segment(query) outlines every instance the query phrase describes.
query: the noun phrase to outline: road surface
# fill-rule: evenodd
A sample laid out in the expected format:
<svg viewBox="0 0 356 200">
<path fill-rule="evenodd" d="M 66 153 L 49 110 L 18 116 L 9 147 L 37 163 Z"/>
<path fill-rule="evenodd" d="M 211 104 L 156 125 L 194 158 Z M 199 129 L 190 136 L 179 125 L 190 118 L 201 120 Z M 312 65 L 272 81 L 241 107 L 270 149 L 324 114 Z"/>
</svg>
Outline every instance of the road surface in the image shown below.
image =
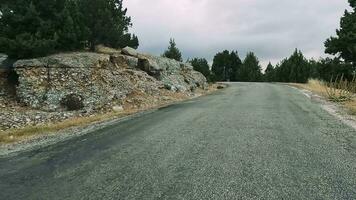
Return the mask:
<svg viewBox="0 0 356 200">
<path fill-rule="evenodd" d="M 309 199 L 356 199 L 356 132 L 330 115 L 297 90 L 283 85 L 258 83 L 233 83 L 226 89 L 214 94 L 164 108 L 152 113 L 119 123 L 90 134 L 35 151 L 23 153 L 17 156 L 0 159 L 0 199 L 8 200 L 17 199 L 144 199 Z"/>
</svg>

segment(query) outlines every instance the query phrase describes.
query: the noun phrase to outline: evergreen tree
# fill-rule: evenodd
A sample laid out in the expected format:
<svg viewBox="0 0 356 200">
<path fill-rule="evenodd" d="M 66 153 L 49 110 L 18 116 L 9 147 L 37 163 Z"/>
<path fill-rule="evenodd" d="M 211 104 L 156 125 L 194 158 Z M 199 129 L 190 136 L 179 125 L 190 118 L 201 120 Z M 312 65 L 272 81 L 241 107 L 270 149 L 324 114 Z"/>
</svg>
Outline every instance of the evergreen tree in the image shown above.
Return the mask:
<svg viewBox="0 0 356 200">
<path fill-rule="evenodd" d="M 341 19 L 340 25 L 340 29 L 336 31 L 337 36 L 329 38 L 325 43 L 326 51 L 324 52 L 335 55 L 339 54 L 341 58 L 343 58 L 346 62 L 350 62 L 354 64 L 356 61 L 356 24 L 356 0 L 349 0 L 350 5 L 354 11 L 350 12 L 346 10 L 344 15 Z"/>
<path fill-rule="evenodd" d="M 131 38 L 131 35 L 129 40 L 128 40 L 129 42 L 127 46 L 131 47 L 135 49 L 137 49 L 139 46 L 139 40 L 138 38 L 134 33 Z"/>
<path fill-rule="evenodd" d="M 238 55 L 238 52 L 234 51 L 231 52 L 231 53 L 227 50 L 222 51 L 224 52 L 220 52 L 215 55 L 213 61 L 212 71 L 217 82 L 218 81 L 237 81 L 239 76 L 238 75 L 240 69 L 242 64 L 241 60 Z"/>
<path fill-rule="evenodd" d="M 326 59 L 321 59 L 318 61 L 311 61 L 310 63 L 311 69 L 313 73 L 311 77 L 314 78 L 326 81 L 330 81 L 333 78 L 339 77 L 343 76 L 346 79 L 351 81 L 352 80 L 354 76 L 354 72 L 356 71 L 356 66 L 349 63 L 342 62 L 339 58 L 324 58 Z"/>
<path fill-rule="evenodd" d="M 122 48 L 128 46 L 135 47 L 137 48 L 138 44 L 137 37 L 133 36 L 128 33 L 128 28 L 132 26 L 131 18 L 127 16 L 127 9 L 123 7 L 122 0 L 78 0 L 80 7 L 83 12 L 85 26 L 88 28 L 89 34 L 88 38 L 89 48 L 94 49 L 96 45 L 101 44 L 111 47 L 116 48 Z"/>
<path fill-rule="evenodd" d="M 213 60 L 212 71 L 214 75 L 215 81 L 229 81 L 230 79 L 232 70 L 231 65 L 231 59 L 230 52 L 227 50 L 222 51 L 224 52 L 220 52 L 215 55 Z"/>
<path fill-rule="evenodd" d="M 174 39 L 172 37 L 170 40 L 168 49 L 163 53 L 163 57 L 164 57 L 176 60 L 177 61 L 181 62 L 183 61 L 182 59 L 182 55 L 180 51 L 177 47 Z"/>
<path fill-rule="evenodd" d="M 301 83 L 305 83 L 308 81 L 310 72 L 309 64 L 307 60 L 305 58 L 301 51 L 298 51 L 298 49 L 296 49 L 292 56 L 289 58 L 288 62 L 289 68 L 290 66 L 289 82 Z"/>
<path fill-rule="evenodd" d="M 304 56 L 301 51 L 300 52 L 297 48 L 292 55 L 288 58 L 281 61 L 279 65 L 275 68 L 275 80 L 281 82 L 306 83 L 311 76 L 311 67 L 308 61 Z"/>
<path fill-rule="evenodd" d="M 196 58 L 187 61 L 193 66 L 194 70 L 195 70 L 202 73 L 207 79 L 210 83 L 212 80 L 211 73 L 209 65 L 207 60 L 203 58 Z"/>
<path fill-rule="evenodd" d="M 249 52 L 246 57 L 242 65 L 242 67 L 240 71 L 241 80 L 239 81 L 250 82 L 257 82 L 262 80 L 261 66 L 260 66 L 258 58 L 257 58 L 253 52 Z"/>
<path fill-rule="evenodd" d="M 83 49 L 87 46 L 94 48 L 96 44 L 101 44 L 115 48 L 120 48 L 128 46 L 138 48 L 138 37 L 128 33 L 128 29 L 131 25 L 131 18 L 126 16 L 127 10 L 122 7 L 122 0 L 18 0 L 4 0 L 0 5 L 0 52 L 7 54 L 12 58 L 26 58 L 43 56 L 56 52 L 78 50 Z"/>
<path fill-rule="evenodd" d="M 39 1 L 15 0 L 15 2 L 5 4 L 0 7 L 2 15 L 0 21 L 2 31 L 0 33 L 0 52 L 6 53 L 12 58 L 22 58 L 40 56 L 53 52 L 55 49 L 57 38 L 55 31 L 55 24 L 56 16 L 49 16 L 46 20 L 41 17 L 46 13 L 41 12 L 41 2 Z M 55 9 L 53 0 L 49 0 L 47 9 Z"/>
<path fill-rule="evenodd" d="M 89 33 L 88 29 L 85 25 L 83 19 L 83 15 L 80 11 L 78 6 L 77 1 L 70 0 L 66 0 L 65 2 L 63 11 L 59 15 L 62 20 L 62 24 L 60 28 L 56 32 L 58 39 L 56 49 L 61 50 L 67 51 L 71 51 L 84 48 L 86 44 L 85 43 Z"/>
<path fill-rule="evenodd" d="M 229 76 L 231 81 L 238 81 L 239 79 L 239 71 L 241 70 L 242 62 L 238 55 L 238 52 L 236 51 L 232 51 L 230 54 L 230 61 L 231 71 L 230 76 Z"/>
<path fill-rule="evenodd" d="M 269 62 L 265 71 L 264 80 L 267 82 L 271 82 L 275 81 L 275 70 L 272 64 Z"/>
</svg>

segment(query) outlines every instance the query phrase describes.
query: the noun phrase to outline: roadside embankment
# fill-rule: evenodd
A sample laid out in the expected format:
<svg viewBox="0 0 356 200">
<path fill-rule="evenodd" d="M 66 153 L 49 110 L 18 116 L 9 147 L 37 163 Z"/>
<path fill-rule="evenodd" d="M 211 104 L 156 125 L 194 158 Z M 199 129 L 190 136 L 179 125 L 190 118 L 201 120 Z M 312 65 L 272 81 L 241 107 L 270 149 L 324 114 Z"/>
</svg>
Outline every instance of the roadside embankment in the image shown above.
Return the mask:
<svg viewBox="0 0 356 200">
<path fill-rule="evenodd" d="M 44 136 L 49 133 L 61 131 L 68 128 L 84 126 L 96 122 L 119 118 L 124 116 L 206 94 L 217 89 L 217 85 L 209 85 L 203 75 L 195 70 L 188 64 L 165 58 L 140 53 L 133 49 L 127 48 L 120 50 L 103 49 L 98 49 L 97 53 L 82 52 L 59 54 L 37 59 L 21 60 L 15 62 L 12 68 L 6 72 L 15 74 L 16 87 L 10 92 L 14 95 L 10 98 L 9 91 L 3 91 L 0 96 L 0 143 L 5 144 L 24 141 Z M 2 80 L 8 83 L 8 75 Z"/>
</svg>

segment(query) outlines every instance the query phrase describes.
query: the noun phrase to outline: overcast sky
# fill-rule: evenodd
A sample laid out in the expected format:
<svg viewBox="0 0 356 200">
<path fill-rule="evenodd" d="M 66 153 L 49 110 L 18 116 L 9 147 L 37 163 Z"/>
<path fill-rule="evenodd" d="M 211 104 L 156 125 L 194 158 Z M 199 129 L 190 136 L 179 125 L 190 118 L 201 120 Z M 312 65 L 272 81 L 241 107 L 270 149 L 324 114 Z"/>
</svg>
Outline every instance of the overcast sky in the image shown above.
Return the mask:
<svg viewBox="0 0 356 200">
<path fill-rule="evenodd" d="M 134 25 L 131 32 L 137 34 L 140 40 L 140 50 L 146 52 L 159 55 L 167 48 L 170 37 L 175 38 L 177 44 L 183 54 L 184 58 L 203 57 L 211 61 L 216 53 L 225 49 L 238 51 L 242 60 L 248 51 L 255 52 L 264 67 L 270 61 L 274 64 L 291 54 L 295 48 L 300 48 L 308 58 L 325 56 L 323 43 L 330 36 L 335 34 L 335 30 L 339 27 L 339 21 L 344 11 L 348 6 L 347 0 L 125 0 L 124 4 L 128 9 L 128 13 L 131 17 Z"/>
</svg>

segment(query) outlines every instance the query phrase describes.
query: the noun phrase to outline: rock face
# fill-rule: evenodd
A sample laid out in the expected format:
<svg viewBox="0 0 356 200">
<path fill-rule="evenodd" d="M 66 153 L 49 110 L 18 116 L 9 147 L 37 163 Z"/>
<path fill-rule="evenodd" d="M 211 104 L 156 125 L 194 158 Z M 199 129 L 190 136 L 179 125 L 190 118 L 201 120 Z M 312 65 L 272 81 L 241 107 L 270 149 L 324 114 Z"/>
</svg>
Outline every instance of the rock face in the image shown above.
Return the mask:
<svg viewBox="0 0 356 200">
<path fill-rule="evenodd" d="M 113 105 L 120 105 L 120 102 L 133 92 L 137 91 L 154 96 L 159 96 L 161 90 L 165 88 L 179 92 L 192 92 L 197 88 L 205 88 L 207 85 L 205 77 L 200 73 L 195 71 L 187 64 L 164 58 L 138 53 L 135 49 L 125 48 L 122 51 L 106 53 L 81 53 L 59 54 L 41 58 L 28 60 L 19 60 L 14 64 L 14 68 L 19 77 L 19 84 L 17 88 L 17 97 L 23 103 L 32 108 L 48 111 L 68 110 L 72 105 L 68 105 L 68 99 L 75 99 L 77 105 L 82 105 L 85 110 L 99 109 L 104 107 L 113 108 Z"/>
</svg>

